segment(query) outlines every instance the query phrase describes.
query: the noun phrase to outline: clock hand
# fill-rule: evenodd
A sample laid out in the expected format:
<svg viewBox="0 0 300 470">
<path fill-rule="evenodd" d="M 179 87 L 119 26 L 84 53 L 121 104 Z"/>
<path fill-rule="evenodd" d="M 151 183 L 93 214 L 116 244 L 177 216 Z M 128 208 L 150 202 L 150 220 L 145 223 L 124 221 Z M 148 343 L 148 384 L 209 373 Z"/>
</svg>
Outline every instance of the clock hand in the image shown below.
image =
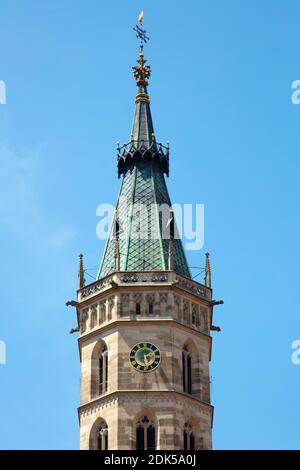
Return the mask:
<svg viewBox="0 0 300 470">
<path fill-rule="evenodd" d="M 153 357 L 154 355 L 153 351 L 150 352 L 145 356 L 149 357 Z"/>
</svg>

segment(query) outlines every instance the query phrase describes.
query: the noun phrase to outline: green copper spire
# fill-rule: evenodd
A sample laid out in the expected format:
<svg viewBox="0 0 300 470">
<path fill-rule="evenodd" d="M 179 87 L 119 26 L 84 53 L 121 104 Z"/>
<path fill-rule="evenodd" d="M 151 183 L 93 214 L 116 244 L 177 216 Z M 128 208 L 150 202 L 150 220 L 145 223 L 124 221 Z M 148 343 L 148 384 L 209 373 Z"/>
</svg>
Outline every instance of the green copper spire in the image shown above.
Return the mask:
<svg viewBox="0 0 300 470">
<path fill-rule="evenodd" d="M 125 271 L 166 271 L 170 269 L 170 258 L 172 269 L 177 273 L 191 278 L 181 241 L 176 235 L 176 227 L 173 221 L 173 214 L 165 180 L 164 173 L 168 176 L 169 168 L 169 147 L 156 142 L 150 107 L 150 100 L 147 89 L 151 71 L 150 66 L 146 65 L 143 48 L 141 44 L 139 55 L 138 65 L 133 68 L 133 74 L 137 82 L 138 92 L 136 98 L 136 106 L 130 142 L 122 147 L 118 147 L 118 175 L 122 177 L 122 184 L 109 238 L 107 243 L 99 272 L 98 279 L 102 278 L 116 270 Z M 168 226 L 173 227 L 171 237 L 171 259 L 169 238 L 166 234 Z M 145 31 L 141 30 L 144 35 Z"/>
</svg>

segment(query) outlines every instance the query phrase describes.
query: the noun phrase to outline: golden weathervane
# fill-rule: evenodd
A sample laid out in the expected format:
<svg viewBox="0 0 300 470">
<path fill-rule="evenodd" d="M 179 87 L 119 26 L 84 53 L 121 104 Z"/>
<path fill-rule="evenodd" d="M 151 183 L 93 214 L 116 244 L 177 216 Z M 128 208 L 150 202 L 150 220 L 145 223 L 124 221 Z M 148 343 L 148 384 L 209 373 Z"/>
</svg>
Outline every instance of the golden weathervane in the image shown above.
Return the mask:
<svg viewBox="0 0 300 470">
<path fill-rule="evenodd" d="M 150 39 L 146 34 L 146 30 L 142 28 L 142 25 L 144 14 L 143 10 L 138 18 L 138 24 L 133 28 L 136 33 L 136 37 L 140 40 L 140 48 L 138 64 L 137 66 L 132 67 L 134 77 L 137 81 L 137 86 L 147 86 L 148 84 L 147 80 L 151 75 L 151 67 L 148 65 L 146 65 L 146 60 L 144 57 L 144 53 L 143 49 L 144 45 Z"/>
</svg>

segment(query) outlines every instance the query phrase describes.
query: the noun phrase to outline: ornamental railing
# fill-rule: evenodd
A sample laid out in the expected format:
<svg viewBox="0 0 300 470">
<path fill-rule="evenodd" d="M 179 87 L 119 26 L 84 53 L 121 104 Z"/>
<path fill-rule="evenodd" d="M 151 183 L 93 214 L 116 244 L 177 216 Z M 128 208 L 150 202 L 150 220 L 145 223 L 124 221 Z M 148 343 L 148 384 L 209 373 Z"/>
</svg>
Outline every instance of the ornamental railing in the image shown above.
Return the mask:
<svg viewBox="0 0 300 470">
<path fill-rule="evenodd" d="M 117 147 L 118 171 L 118 176 L 125 172 L 127 165 L 135 161 L 156 161 L 160 166 L 163 172 L 169 177 L 169 144 L 165 145 L 154 140 L 142 140 L 132 140 L 128 143 Z"/>
</svg>

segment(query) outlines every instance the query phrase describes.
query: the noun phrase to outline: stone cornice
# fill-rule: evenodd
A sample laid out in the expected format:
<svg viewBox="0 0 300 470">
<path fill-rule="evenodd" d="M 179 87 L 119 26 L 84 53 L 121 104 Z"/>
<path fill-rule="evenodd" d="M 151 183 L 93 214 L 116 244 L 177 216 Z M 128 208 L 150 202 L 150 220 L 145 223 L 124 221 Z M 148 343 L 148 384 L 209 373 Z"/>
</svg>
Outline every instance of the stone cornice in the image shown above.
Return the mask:
<svg viewBox="0 0 300 470">
<path fill-rule="evenodd" d="M 212 295 L 212 290 L 202 284 L 178 274 L 173 271 L 154 271 L 152 272 L 115 272 L 82 288 L 77 292 L 78 302 L 80 303 L 80 307 L 85 305 L 86 302 L 92 298 L 96 300 L 100 296 L 109 291 L 113 291 L 117 288 L 126 288 L 140 287 L 152 289 L 160 287 L 165 288 L 173 288 L 175 287 L 181 291 L 187 292 L 198 300 L 201 299 L 208 303 L 211 303 Z"/>
<path fill-rule="evenodd" d="M 123 391 L 116 391 L 97 398 L 87 403 L 83 404 L 78 407 L 78 413 L 79 419 L 84 416 L 97 412 L 116 403 L 121 403 L 124 401 L 128 402 L 128 401 L 141 403 L 146 400 L 149 407 L 149 399 L 153 404 L 157 401 L 161 403 L 165 402 L 184 401 L 185 409 L 189 409 L 191 414 L 193 414 L 195 410 L 195 406 L 199 407 L 202 413 L 210 417 L 212 423 L 214 407 L 211 404 L 204 402 L 197 398 L 178 391 L 170 390 L 159 390 L 155 391 L 143 390 L 129 390 Z"/>
<path fill-rule="evenodd" d="M 131 320 L 126 318 L 124 319 L 119 319 L 106 324 L 88 332 L 78 338 L 79 347 L 84 342 L 95 336 L 99 336 L 99 332 L 104 332 L 122 326 L 130 327 L 131 326 L 141 326 L 141 324 L 150 324 L 154 325 L 156 324 L 165 325 L 170 324 L 175 327 L 182 329 L 189 332 L 189 333 L 205 339 L 210 342 L 210 347 L 211 349 L 212 337 L 205 333 L 185 325 L 172 318 L 155 318 L 151 319 L 147 318 L 138 320 Z"/>
</svg>

